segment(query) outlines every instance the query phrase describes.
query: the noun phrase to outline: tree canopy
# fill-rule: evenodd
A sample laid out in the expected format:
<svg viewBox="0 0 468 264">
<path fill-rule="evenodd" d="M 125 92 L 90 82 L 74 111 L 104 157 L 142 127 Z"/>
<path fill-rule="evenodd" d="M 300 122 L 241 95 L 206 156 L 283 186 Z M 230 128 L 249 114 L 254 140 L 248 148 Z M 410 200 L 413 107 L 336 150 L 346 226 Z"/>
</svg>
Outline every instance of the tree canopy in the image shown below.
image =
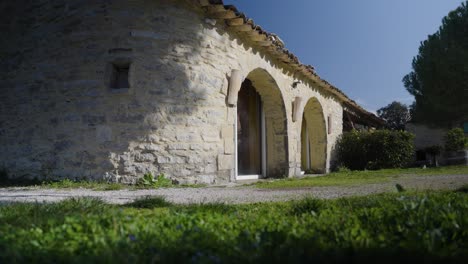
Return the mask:
<svg viewBox="0 0 468 264">
<path fill-rule="evenodd" d="M 395 101 L 385 107 L 381 108 L 377 111 L 378 116 L 386 121 L 389 128 L 393 130 L 405 130 L 405 125 L 410 119 L 410 113 L 406 105 Z"/>
<path fill-rule="evenodd" d="M 412 66 L 413 70 L 402 79 L 407 90 L 415 97 L 414 113 L 413 120 L 426 124 L 447 125 L 462 121 L 468 117 L 468 0 L 455 10 L 450 12 L 443 20 L 440 29 L 434 34 L 429 36 L 427 40 L 423 41 L 419 49 L 419 54 L 413 59 Z"/>
</svg>

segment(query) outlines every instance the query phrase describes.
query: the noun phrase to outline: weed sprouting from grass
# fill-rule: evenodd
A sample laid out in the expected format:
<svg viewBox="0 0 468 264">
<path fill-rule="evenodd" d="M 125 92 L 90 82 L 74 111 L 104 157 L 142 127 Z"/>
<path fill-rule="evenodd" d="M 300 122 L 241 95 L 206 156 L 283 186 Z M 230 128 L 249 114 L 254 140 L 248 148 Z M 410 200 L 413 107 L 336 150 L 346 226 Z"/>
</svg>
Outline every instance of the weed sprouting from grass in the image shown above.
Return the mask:
<svg viewBox="0 0 468 264">
<path fill-rule="evenodd" d="M 162 174 L 162 173 L 155 177 L 152 173 L 146 173 L 143 177 L 139 179 L 138 184 L 140 186 L 157 188 L 164 187 L 168 187 L 172 186 L 172 182 L 170 179 L 166 178 L 164 174 Z"/>
</svg>

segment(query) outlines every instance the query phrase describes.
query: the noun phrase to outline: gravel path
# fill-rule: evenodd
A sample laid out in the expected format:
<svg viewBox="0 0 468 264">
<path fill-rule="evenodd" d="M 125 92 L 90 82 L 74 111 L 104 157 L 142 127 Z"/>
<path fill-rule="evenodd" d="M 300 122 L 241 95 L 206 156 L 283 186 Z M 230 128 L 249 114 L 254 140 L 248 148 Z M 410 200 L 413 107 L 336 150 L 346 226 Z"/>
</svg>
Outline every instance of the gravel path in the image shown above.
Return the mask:
<svg viewBox="0 0 468 264">
<path fill-rule="evenodd" d="M 128 203 L 136 199 L 148 196 L 163 196 L 169 201 L 180 204 L 220 202 L 229 203 L 248 203 L 257 202 L 280 201 L 302 198 L 306 196 L 328 199 L 395 191 L 395 184 L 398 183 L 407 188 L 423 190 L 426 189 L 455 189 L 468 184 L 468 175 L 447 175 L 443 176 L 415 176 L 400 178 L 391 182 L 353 186 L 313 187 L 289 189 L 260 189 L 253 187 L 217 187 L 195 188 L 173 188 L 149 190 L 129 190 L 107 191 L 95 191 L 87 189 L 53 189 L 31 188 L 0 188 L 0 203 L 17 202 L 54 202 L 73 197 L 93 197 L 100 198 L 109 203 L 118 204 Z"/>
</svg>

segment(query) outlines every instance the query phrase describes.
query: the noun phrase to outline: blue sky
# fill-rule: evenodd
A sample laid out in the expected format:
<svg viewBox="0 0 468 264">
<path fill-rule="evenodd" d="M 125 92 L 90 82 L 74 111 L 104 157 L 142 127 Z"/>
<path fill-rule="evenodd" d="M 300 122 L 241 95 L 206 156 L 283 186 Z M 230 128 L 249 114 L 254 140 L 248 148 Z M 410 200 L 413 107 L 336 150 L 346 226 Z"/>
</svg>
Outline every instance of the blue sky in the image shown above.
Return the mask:
<svg viewBox="0 0 468 264">
<path fill-rule="evenodd" d="M 287 48 L 300 58 L 302 63 L 313 65 L 320 76 L 344 91 L 347 95 L 370 111 L 374 111 L 396 100 L 409 105 L 413 100 L 412 96 L 406 91 L 401 80 L 411 69 L 412 58 L 417 55 L 420 42 L 426 39 L 428 35 L 436 32 L 441 24 L 442 18 L 461 4 L 463 0 L 288 0 L 225 0 L 224 4 L 232 4 L 266 30 L 277 34 L 285 43 Z"/>
</svg>

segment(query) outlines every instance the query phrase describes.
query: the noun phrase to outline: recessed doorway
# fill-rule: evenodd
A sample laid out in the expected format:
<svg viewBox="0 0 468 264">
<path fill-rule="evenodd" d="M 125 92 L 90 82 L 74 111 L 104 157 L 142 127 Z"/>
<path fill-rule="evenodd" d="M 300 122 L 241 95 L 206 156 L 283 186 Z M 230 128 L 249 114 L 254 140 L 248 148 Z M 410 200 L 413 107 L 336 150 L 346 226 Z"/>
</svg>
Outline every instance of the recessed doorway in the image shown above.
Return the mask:
<svg viewBox="0 0 468 264">
<path fill-rule="evenodd" d="M 256 91 L 249 79 L 246 79 L 243 83 L 238 95 L 237 114 L 237 171 L 238 179 L 255 179 L 262 178 L 266 171 L 265 129 L 265 118 L 260 94 Z"/>
<path fill-rule="evenodd" d="M 243 82 L 238 94 L 237 109 L 234 122 L 236 134 L 235 132 L 235 174 L 236 180 L 243 180 L 265 178 L 277 178 L 287 176 L 289 171 L 287 122 L 284 101 L 279 87 L 276 82 L 266 70 L 258 68 L 249 73 Z"/>
</svg>

